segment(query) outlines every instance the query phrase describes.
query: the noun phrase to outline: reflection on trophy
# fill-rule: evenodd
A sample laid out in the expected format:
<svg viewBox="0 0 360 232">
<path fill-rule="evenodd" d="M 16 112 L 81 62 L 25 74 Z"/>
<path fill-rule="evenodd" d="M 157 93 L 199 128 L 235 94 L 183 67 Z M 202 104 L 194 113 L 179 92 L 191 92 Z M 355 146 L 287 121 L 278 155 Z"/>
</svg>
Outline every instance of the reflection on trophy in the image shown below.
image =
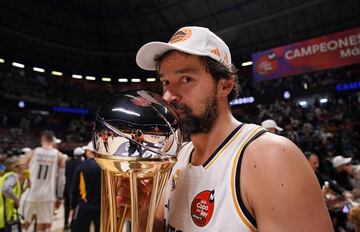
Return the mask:
<svg viewBox="0 0 360 232">
<path fill-rule="evenodd" d="M 138 91 L 125 93 L 113 98 L 100 107 L 97 113 L 93 134 L 93 141 L 96 152 L 96 160 L 102 169 L 101 232 L 113 232 L 122 230 L 127 212 L 131 210 L 131 232 L 139 231 L 144 205 L 139 207 L 138 196 L 138 184 L 142 181 L 153 181 L 146 227 L 146 231 L 152 231 L 155 214 L 163 190 L 172 168 L 176 161 L 176 155 L 181 145 L 182 139 L 179 122 L 173 109 L 157 94 L 146 91 Z M 131 207 L 120 206 L 120 211 L 116 205 L 116 193 L 118 184 L 122 179 L 126 179 L 130 182 Z"/>
</svg>

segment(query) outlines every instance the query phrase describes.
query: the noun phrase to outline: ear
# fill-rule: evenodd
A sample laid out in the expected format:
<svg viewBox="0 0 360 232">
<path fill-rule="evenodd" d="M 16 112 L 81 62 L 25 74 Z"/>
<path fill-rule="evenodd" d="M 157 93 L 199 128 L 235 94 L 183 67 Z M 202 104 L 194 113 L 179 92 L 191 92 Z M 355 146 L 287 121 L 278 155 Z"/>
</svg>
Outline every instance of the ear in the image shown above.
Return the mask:
<svg viewBox="0 0 360 232">
<path fill-rule="evenodd" d="M 220 79 L 218 83 L 218 96 L 221 97 L 227 97 L 233 89 L 235 84 L 234 81 L 236 81 L 232 78 L 230 79 Z"/>
</svg>

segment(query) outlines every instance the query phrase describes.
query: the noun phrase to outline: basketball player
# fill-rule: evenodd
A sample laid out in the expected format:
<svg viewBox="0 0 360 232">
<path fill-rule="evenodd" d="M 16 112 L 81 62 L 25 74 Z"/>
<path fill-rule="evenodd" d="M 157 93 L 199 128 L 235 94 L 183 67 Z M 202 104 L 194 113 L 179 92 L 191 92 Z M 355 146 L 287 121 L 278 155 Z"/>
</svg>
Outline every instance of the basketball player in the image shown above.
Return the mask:
<svg viewBox="0 0 360 232">
<path fill-rule="evenodd" d="M 220 38 L 206 28 L 198 27 L 184 27 L 177 31 L 168 43 L 154 42 L 146 44 L 138 51 L 136 59 L 138 65 L 145 70 L 156 70 L 163 87 L 163 98 L 174 106 L 182 124 L 184 134 L 192 140 L 179 151 L 177 162 L 173 169 L 162 199 L 155 222 L 155 231 L 274 231 L 280 232 L 332 231 L 331 222 L 314 173 L 301 151 L 288 139 L 268 132 L 262 127 L 252 124 L 245 124 L 238 121 L 231 114 L 229 103 L 236 89 L 236 70 L 232 64 L 229 48 Z M 127 188 L 121 188 L 116 202 L 120 205 L 129 204 L 129 195 Z"/>
<path fill-rule="evenodd" d="M 44 131 L 41 135 L 41 146 L 34 149 L 25 159 L 30 171 L 30 179 L 31 185 L 24 204 L 24 231 L 28 230 L 29 226 L 34 218 L 36 218 L 38 232 L 46 232 L 50 230 L 53 219 L 54 209 L 55 205 L 59 206 L 63 195 L 63 191 L 65 183 L 65 162 L 63 154 L 54 148 L 55 140 L 54 134 L 50 131 Z"/>
</svg>

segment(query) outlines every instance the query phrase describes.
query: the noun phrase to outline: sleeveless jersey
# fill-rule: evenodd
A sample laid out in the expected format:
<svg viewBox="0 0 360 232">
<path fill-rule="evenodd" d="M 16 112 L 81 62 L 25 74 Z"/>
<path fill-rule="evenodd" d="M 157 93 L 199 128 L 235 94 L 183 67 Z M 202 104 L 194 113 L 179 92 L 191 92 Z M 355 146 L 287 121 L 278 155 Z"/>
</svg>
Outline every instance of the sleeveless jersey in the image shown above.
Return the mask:
<svg viewBox="0 0 360 232">
<path fill-rule="evenodd" d="M 193 150 L 193 146 L 191 142 L 185 145 L 179 153 L 178 160 L 173 169 L 166 187 L 164 195 L 165 202 L 164 215 L 164 219 L 165 231 L 178 232 L 186 232 L 209 231 L 213 232 L 226 231 L 236 231 L 241 232 L 256 231 L 256 221 L 248 211 L 245 206 L 241 198 L 240 185 L 240 172 L 242 157 L 247 146 L 255 139 L 267 131 L 264 128 L 253 124 L 242 124 L 235 129 L 202 166 L 194 166 L 190 163 Z"/>
<path fill-rule="evenodd" d="M 39 147 L 34 150 L 34 153 L 29 164 L 30 176 L 31 185 L 28 196 L 26 201 L 39 202 L 47 202 L 56 200 L 56 182 L 58 171 L 58 167 L 59 151 L 56 149 L 47 149 Z"/>
</svg>

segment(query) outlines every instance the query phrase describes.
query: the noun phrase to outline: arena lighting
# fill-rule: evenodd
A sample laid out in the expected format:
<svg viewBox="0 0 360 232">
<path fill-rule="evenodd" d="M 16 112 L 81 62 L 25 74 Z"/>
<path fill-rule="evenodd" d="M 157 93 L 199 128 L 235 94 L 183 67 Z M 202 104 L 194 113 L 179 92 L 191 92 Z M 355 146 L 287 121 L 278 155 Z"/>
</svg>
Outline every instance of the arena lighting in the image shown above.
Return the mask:
<svg viewBox="0 0 360 232">
<path fill-rule="evenodd" d="M 102 77 L 102 79 L 101 80 L 105 82 L 111 82 L 111 78 L 106 77 Z"/>
<path fill-rule="evenodd" d="M 303 86 L 306 91 L 308 88 L 308 84 L 306 83 L 305 82 Z"/>
<path fill-rule="evenodd" d="M 322 98 L 321 100 L 320 98 L 320 103 L 327 103 L 328 101 L 328 99 L 326 98 Z"/>
<path fill-rule="evenodd" d="M 82 75 L 74 74 L 73 73 L 72 78 L 77 79 L 82 79 Z"/>
<path fill-rule="evenodd" d="M 131 82 L 141 82 L 141 80 L 136 78 L 132 79 L 131 78 Z"/>
<path fill-rule="evenodd" d="M 61 107 L 53 107 L 53 111 L 58 112 L 64 113 L 81 114 L 88 114 L 89 112 L 89 110 L 85 108 L 75 108 L 67 107 L 63 107 L 59 106 Z"/>
<path fill-rule="evenodd" d="M 128 82 L 128 79 L 124 78 L 120 78 L 119 77 L 118 82 L 122 82 L 123 83 Z"/>
<path fill-rule="evenodd" d="M 5 60 L 1 58 L 0 59 L 0 63 L 5 63 Z"/>
<path fill-rule="evenodd" d="M 64 74 L 62 72 L 56 71 L 52 71 L 51 74 L 57 76 L 61 76 Z"/>
<path fill-rule="evenodd" d="M 252 61 L 246 61 L 248 62 L 244 62 L 240 65 L 243 66 L 249 66 L 253 64 Z"/>
<path fill-rule="evenodd" d="M 20 108 L 24 108 L 25 106 L 25 102 L 21 100 L 18 102 L 18 107 Z"/>
<path fill-rule="evenodd" d="M 86 76 L 85 79 L 88 80 L 96 80 L 96 78 L 92 76 Z"/>
<path fill-rule="evenodd" d="M 291 96 L 290 92 L 288 91 L 284 91 L 283 95 L 284 99 L 289 99 Z"/>
<path fill-rule="evenodd" d="M 307 106 L 307 101 L 301 101 L 300 100 L 299 105 L 303 107 Z"/>
<path fill-rule="evenodd" d="M 156 80 L 156 78 L 147 78 L 146 81 L 149 82 L 155 82 Z"/>
<path fill-rule="evenodd" d="M 20 68 L 24 68 L 25 66 L 26 65 L 16 62 L 12 62 L 12 66 Z"/>
<path fill-rule="evenodd" d="M 256 99 L 252 96 L 248 96 L 250 97 L 243 97 L 235 99 L 230 102 L 230 105 L 234 105 L 249 104 L 253 103 L 255 100 Z"/>
<path fill-rule="evenodd" d="M 45 71 L 45 69 L 37 67 L 33 67 L 33 71 L 40 72 L 40 73 L 44 73 Z"/>
</svg>

